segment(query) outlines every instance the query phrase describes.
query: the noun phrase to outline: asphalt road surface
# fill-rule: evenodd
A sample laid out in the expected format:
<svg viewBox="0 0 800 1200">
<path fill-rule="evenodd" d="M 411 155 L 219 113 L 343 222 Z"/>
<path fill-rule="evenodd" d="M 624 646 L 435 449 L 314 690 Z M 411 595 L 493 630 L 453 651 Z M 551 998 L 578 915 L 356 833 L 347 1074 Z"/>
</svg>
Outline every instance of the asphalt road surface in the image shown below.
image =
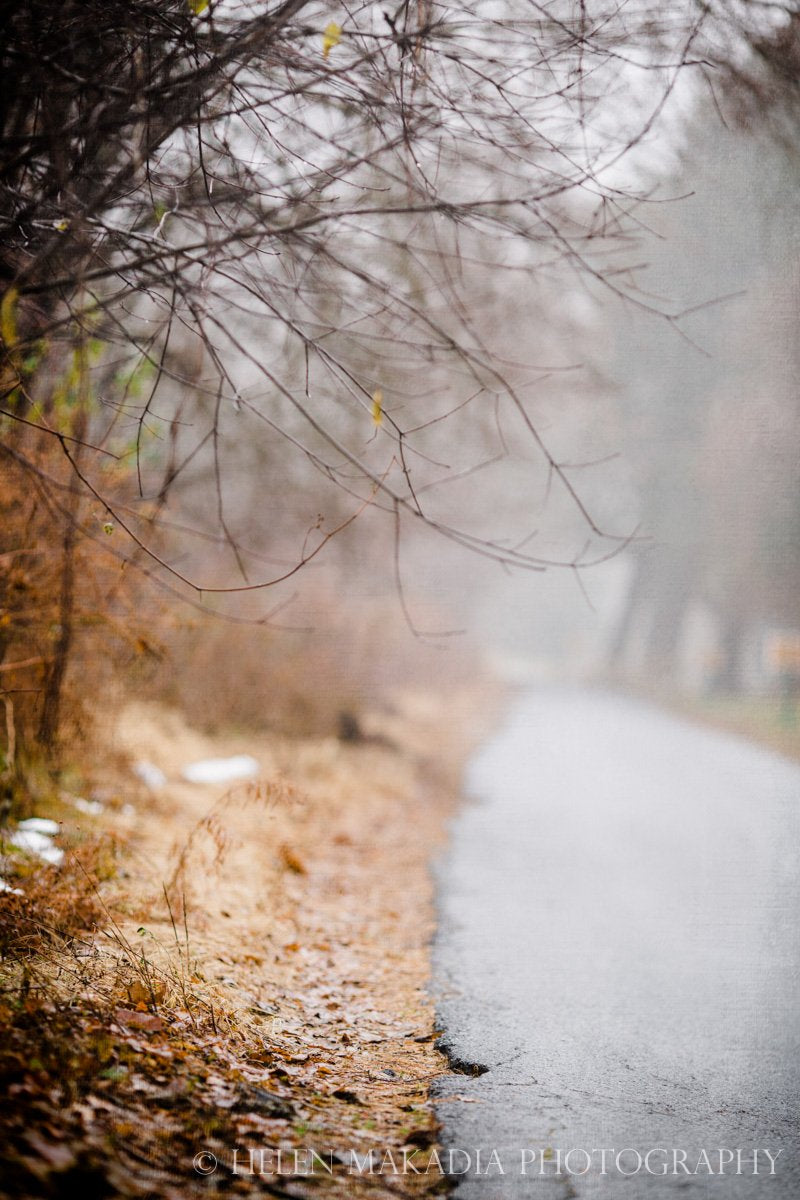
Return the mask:
<svg viewBox="0 0 800 1200">
<path fill-rule="evenodd" d="M 445 1151 L 441 1161 L 459 1177 L 457 1200 L 576 1196 L 621 1198 L 710 1197 L 800 1199 L 800 767 L 734 737 L 684 723 L 642 703 L 599 692 L 542 690 L 519 695 L 499 730 L 471 763 L 468 794 L 439 873 L 440 924 L 435 949 L 435 984 L 442 1030 L 455 1070 L 434 1089 Z"/>
</svg>

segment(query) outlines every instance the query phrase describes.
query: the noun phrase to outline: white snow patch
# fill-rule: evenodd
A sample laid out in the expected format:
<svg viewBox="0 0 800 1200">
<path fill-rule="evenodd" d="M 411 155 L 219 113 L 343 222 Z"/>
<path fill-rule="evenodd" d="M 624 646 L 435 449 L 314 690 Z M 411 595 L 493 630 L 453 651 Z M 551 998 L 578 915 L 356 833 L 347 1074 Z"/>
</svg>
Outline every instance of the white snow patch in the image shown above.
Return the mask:
<svg viewBox="0 0 800 1200">
<path fill-rule="evenodd" d="M 10 844 L 17 848 L 37 856 L 45 861 L 55 865 L 60 865 L 64 858 L 64 851 L 53 845 L 49 835 L 30 829 L 18 829 L 8 840 Z"/>
<path fill-rule="evenodd" d="M 252 777 L 261 773 L 258 761 L 251 756 L 242 754 L 224 758 L 216 758 L 201 760 L 186 766 L 181 773 L 183 780 L 194 783 L 218 783 L 236 779 Z"/>
<path fill-rule="evenodd" d="M 36 817 L 32 817 L 23 820 L 18 823 L 18 829 L 22 831 L 43 834 L 52 836 L 58 833 L 60 828 L 57 822 L 50 819 Z"/>
<path fill-rule="evenodd" d="M 87 800 L 81 797 L 74 797 L 71 801 L 72 805 L 79 811 L 91 815 L 100 815 L 104 810 L 104 805 L 98 801 L 91 800 Z"/>
<path fill-rule="evenodd" d="M 150 790 L 157 790 L 165 786 L 167 782 L 167 778 L 163 771 L 157 766 L 145 760 L 141 760 L 133 764 L 133 772 Z"/>
</svg>

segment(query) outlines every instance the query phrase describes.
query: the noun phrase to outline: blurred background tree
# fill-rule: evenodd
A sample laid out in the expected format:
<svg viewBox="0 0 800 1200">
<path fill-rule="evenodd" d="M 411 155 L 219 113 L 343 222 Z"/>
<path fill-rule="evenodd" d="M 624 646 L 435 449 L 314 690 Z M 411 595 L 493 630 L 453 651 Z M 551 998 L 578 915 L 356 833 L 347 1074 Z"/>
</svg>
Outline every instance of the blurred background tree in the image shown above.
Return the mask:
<svg viewBox="0 0 800 1200">
<path fill-rule="evenodd" d="M 679 324 L 683 337 L 665 337 L 663 328 L 642 324 L 618 332 L 615 374 L 624 398 L 626 440 L 637 469 L 641 522 L 653 539 L 637 548 L 626 600 L 611 651 L 618 664 L 628 655 L 648 676 L 675 680 L 682 673 L 681 650 L 693 611 L 703 605 L 716 625 L 715 645 L 704 673 L 708 685 L 731 693 L 744 688 L 765 631 L 800 628 L 800 494 L 796 466 L 800 452 L 800 404 L 797 390 L 800 295 L 800 229 L 796 201 L 800 177 L 800 142 L 797 134 L 800 19 L 795 15 L 771 35 L 752 38 L 749 55 L 728 62 L 726 72 L 713 78 L 714 105 L 709 111 L 701 89 L 682 128 L 679 161 L 671 179 L 673 194 L 688 197 L 677 204 L 665 204 L 652 220 L 660 239 L 651 243 L 648 269 L 639 276 L 642 287 L 687 313 Z"/>
</svg>

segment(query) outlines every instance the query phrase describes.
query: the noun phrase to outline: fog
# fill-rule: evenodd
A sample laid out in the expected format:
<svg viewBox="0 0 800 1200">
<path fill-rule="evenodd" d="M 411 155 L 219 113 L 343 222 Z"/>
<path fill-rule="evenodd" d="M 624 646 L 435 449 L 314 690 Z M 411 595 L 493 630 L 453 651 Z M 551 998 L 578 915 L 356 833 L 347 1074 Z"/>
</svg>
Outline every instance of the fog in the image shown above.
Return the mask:
<svg viewBox="0 0 800 1200">
<path fill-rule="evenodd" d="M 559 409 L 539 401 L 547 425 L 560 420 L 565 457 L 602 460 L 575 475 L 607 528 L 635 538 L 607 563 L 580 573 L 551 571 L 546 576 L 477 589 L 479 619 L 491 639 L 508 651 L 513 644 L 554 670 L 593 666 L 641 676 L 655 671 L 682 687 L 763 690 L 777 684 L 776 640 L 785 639 L 788 651 L 798 627 L 798 409 L 797 390 L 798 234 L 796 159 L 791 149 L 758 130 L 725 128 L 715 113 L 702 110 L 684 128 L 674 173 L 652 177 L 652 200 L 639 210 L 644 229 L 634 252 L 626 248 L 622 262 L 641 263 L 627 277 L 636 281 L 636 304 L 595 289 L 582 291 L 572 343 L 590 361 L 561 388 Z"/>
<path fill-rule="evenodd" d="M 798 675 L 798 251 L 797 22 L 774 10 L 712 5 L 695 25 L 691 4 L 621 13 L 598 6 L 590 32 L 568 3 L 531 18 L 525 6 L 478 4 L 471 10 L 438 11 L 430 46 L 400 60 L 397 78 L 379 69 L 387 21 L 366 5 L 346 40 L 306 55 L 302 88 L 291 54 L 274 75 L 242 68 L 247 101 L 229 112 L 210 108 L 201 163 L 189 127 L 171 130 L 142 192 L 117 196 L 107 215 L 111 265 L 94 267 L 98 291 L 48 339 L 47 311 L 31 316 L 30 403 L 89 455 L 80 475 L 90 522 L 124 533 L 112 550 L 170 597 L 210 616 L 270 629 L 290 657 L 302 635 L 335 649 L 371 628 L 386 679 L 400 662 L 464 664 L 477 654 L 504 678 L 603 678 L 695 695 L 792 695 Z M 218 17 L 232 31 L 250 6 L 222 6 Z M 106 477 L 104 454 L 126 466 Z"/>
<path fill-rule="evenodd" d="M 499 376 L 468 379 L 468 367 L 410 361 L 403 344 L 383 346 L 375 374 L 385 415 L 407 429 L 423 425 L 406 466 L 430 523 L 404 518 L 399 534 L 381 498 L 369 495 L 366 509 L 287 585 L 275 588 L 266 607 L 289 601 L 280 619 L 290 626 L 314 622 L 312 598 L 322 587 L 340 594 L 343 604 L 376 605 L 437 657 L 456 629 L 508 676 L 612 675 L 642 682 L 654 677 L 681 690 L 768 693 L 784 686 L 797 654 L 798 537 L 798 238 L 796 144 L 755 107 L 719 112 L 700 88 L 681 93 L 679 110 L 636 151 L 625 171 L 642 198 L 618 236 L 586 254 L 594 275 L 539 249 L 494 263 L 480 240 L 465 233 L 447 247 L 448 270 L 457 262 L 458 285 L 436 274 L 425 302 L 441 321 L 456 296 L 464 321 L 521 399 L 519 408 L 508 402 Z M 299 459 L 269 449 L 247 414 L 225 414 L 223 489 L 241 551 L 291 565 L 320 513 L 325 531 L 352 516 L 366 492 L 353 483 L 351 496 Z M 342 441 L 393 481 L 401 472 L 358 403 L 335 419 Z M 201 524 L 210 510 L 208 464 L 178 492 L 185 512 Z M 183 560 L 229 583 L 231 559 L 193 555 L 182 542 Z M 536 561 L 498 563 L 485 545 L 523 549 Z M 336 312 L 346 329 L 332 338 L 347 357 L 346 310 Z M 466 531 L 471 539 L 443 537 L 439 526 Z M 553 459 L 549 462 L 526 426 L 528 420 Z M 566 464 L 563 480 L 554 473 L 553 463 Z"/>
</svg>

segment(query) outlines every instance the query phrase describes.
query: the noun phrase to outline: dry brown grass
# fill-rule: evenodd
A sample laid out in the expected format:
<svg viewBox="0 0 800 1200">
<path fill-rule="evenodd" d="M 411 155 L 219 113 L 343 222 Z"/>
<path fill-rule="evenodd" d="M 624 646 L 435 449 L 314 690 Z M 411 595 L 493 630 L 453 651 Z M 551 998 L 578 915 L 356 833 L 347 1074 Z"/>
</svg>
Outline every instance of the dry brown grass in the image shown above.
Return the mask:
<svg viewBox="0 0 800 1200">
<path fill-rule="evenodd" d="M 226 731 L 271 731 L 292 736 L 319 737 L 337 733 L 343 711 L 368 718 L 371 710 L 384 708 L 386 696 L 398 688 L 439 688 L 446 677 L 456 689 L 480 675 L 479 657 L 467 639 L 434 645 L 414 638 L 407 627 L 395 596 L 390 594 L 379 606 L 332 587 L 305 582 L 301 601 L 282 616 L 288 625 L 298 624 L 303 627 L 295 632 L 194 617 L 187 619 L 185 613 L 162 638 L 165 652 L 160 665 L 141 659 L 139 694 L 148 699 L 163 701 L 182 712 L 193 727 L 211 735 Z M 444 628 L 448 622 L 443 615 L 438 623 Z"/>
<path fill-rule="evenodd" d="M 444 724 L 442 699 L 420 693 L 395 697 L 392 714 L 373 721 L 384 740 L 346 746 L 332 738 L 301 741 L 280 737 L 208 739 L 164 707 L 135 703 L 115 723 L 112 740 L 118 763 L 133 751 L 154 761 L 170 779 L 164 792 L 151 797 L 133 784 L 127 794 L 137 805 L 111 867 L 103 836 L 121 820 L 111 807 L 90 822 L 96 826 L 59 872 L 47 868 L 20 882 L 26 896 L 0 895 L 11 929 L 24 911 L 31 935 L 8 941 L 8 955 L 0 966 L 0 1093 L 0 1116 L 6 1135 L 6 1196 L 44 1197 L 100 1187 L 120 1195 L 182 1197 L 205 1191 L 190 1165 L 195 1152 L 210 1148 L 220 1159 L 221 1182 L 236 1194 L 260 1195 L 289 1181 L 231 1177 L 231 1149 L 281 1145 L 339 1151 L 428 1146 L 436 1134 L 427 1098 L 430 1079 L 445 1067 L 433 1043 L 433 1008 L 424 990 L 432 918 L 428 859 L 440 841 L 457 785 L 460 762 L 482 719 L 485 695 L 462 696 Z M 180 767 L 195 758 L 246 750 L 260 759 L 262 778 L 228 789 L 181 782 Z M 358 1179 L 340 1171 L 324 1185 L 332 1197 L 436 1190 L 442 1178 Z M 58 896 L 51 934 L 43 911 Z"/>
<path fill-rule="evenodd" d="M 104 918 L 96 881 L 109 871 L 109 861 L 113 856 L 112 844 L 106 839 L 93 839 L 71 854 L 62 867 L 32 864 L 20 855 L 15 874 L 6 873 L 16 887 L 11 892 L 3 893 L 0 908 L 0 958 L 6 964 L 16 962 L 23 965 L 30 981 L 30 970 L 36 970 L 35 964 L 63 951 L 68 951 L 93 931 Z M 27 868 L 27 879 L 21 876 L 20 871 Z"/>
</svg>

